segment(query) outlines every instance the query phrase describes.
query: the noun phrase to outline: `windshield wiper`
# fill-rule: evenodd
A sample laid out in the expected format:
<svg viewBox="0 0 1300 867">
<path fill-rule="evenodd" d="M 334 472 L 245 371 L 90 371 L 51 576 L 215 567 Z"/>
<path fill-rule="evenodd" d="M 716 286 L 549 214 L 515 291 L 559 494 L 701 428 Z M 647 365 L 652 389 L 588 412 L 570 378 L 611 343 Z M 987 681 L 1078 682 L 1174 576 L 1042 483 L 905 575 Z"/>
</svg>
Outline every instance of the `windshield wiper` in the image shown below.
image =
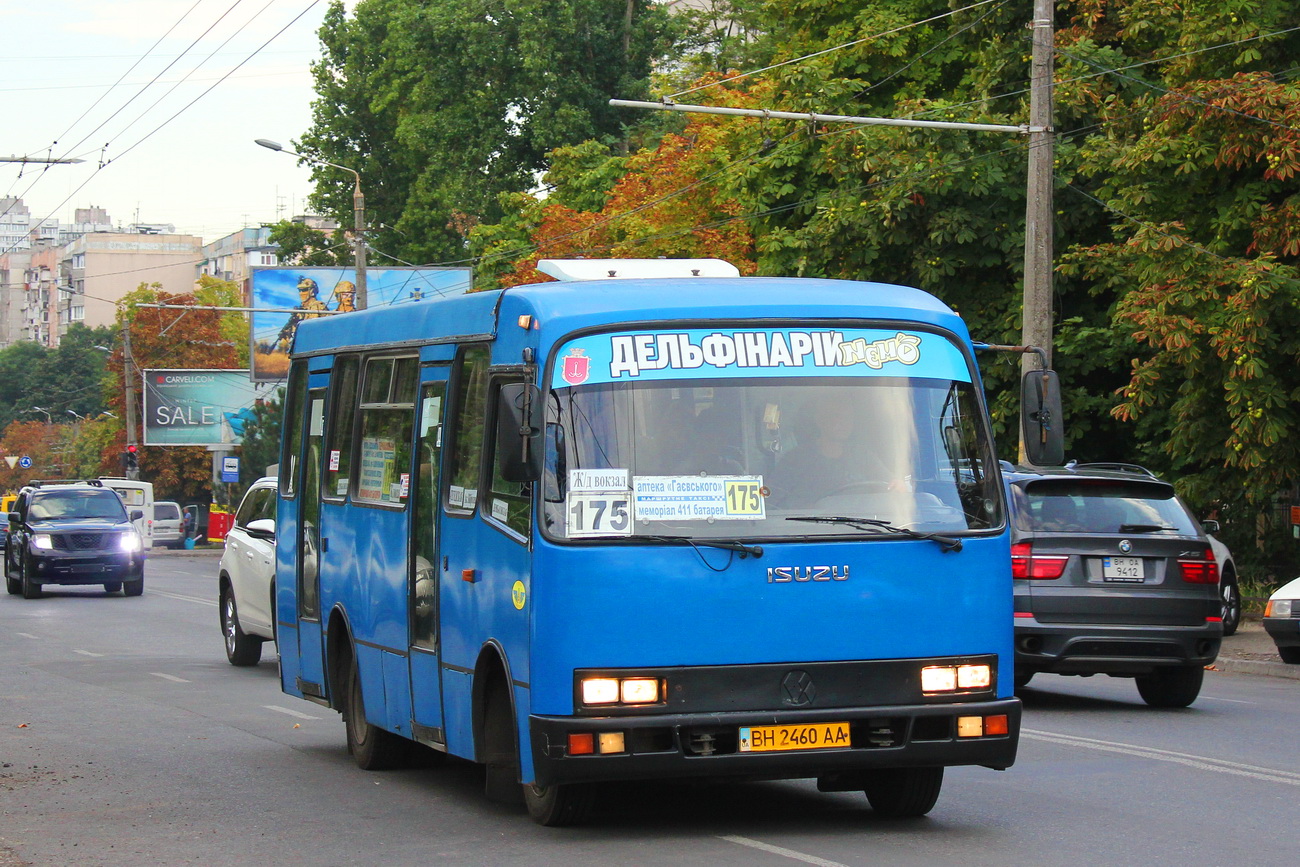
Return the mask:
<svg viewBox="0 0 1300 867">
<path fill-rule="evenodd" d="M 848 525 L 860 530 L 874 530 L 879 532 L 907 536 L 913 538 L 933 541 L 941 545 L 944 552 L 958 552 L 962 550 L 963 544 L 961 539 L 940 534 L 923 532 L 896 525 L 887 520 L 844 516 L 786 516 L 786 520 Z"/>
<path fill-rule="evenodd" d="M 705 539 L 683 536 L 661 535 L 637 535 L 632 538 L 664 542 L 684 543 L 694 546 L 700 546 L 732 551 L 740 553 L 742 557 L 751 556 L 759 559 L 765 552 L 761 546 L 746 544 L 738 541 L 730 540 Z"/>
<path fill-rule="evenodd" d="M 1168 531 L 1173 531 L 1177 529 L 1176 527 L 1165 526 L 1150 524 L 1121 524 L 1119 528 L 1119 532 L 1147 533 L 1151 532 Z"/>
</svg>

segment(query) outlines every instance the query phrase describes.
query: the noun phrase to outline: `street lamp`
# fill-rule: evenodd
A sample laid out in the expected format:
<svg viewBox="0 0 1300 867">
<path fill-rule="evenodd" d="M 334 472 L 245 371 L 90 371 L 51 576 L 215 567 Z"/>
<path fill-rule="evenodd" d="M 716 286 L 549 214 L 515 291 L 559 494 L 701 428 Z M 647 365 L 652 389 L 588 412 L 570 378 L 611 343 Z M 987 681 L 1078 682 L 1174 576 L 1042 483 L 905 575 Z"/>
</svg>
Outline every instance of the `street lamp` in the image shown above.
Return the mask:
<svg viewBox="0 0 1300 867">
<path fill-rule="evenodd" d="M 33 406 L 29 411 L 41 412 L 45 414 L 47 419 L 47 424 L 51 424 L 52 420 L 50 411 L 45 408 L 37 406 Z"/>
<path fill-rule="evenodd" d="M 353 197 L 355 238 L 354 239 L 354 253 L 356 273 L 356 290 L 355 305 L 357 309 L 365 309 L 368 304 L 366 274 L 366 248 L 364 236 L 365 224 L 365 208 L 359 173 L 354 169 L 311 156 L 294 152 L 283 147 L 280 143 L 266 139 L 255 139 L 255 143 L 271 150 L 288 154 L 322 165 L 349 172 L 354 176 L 355 184 Z"/>
</svg>

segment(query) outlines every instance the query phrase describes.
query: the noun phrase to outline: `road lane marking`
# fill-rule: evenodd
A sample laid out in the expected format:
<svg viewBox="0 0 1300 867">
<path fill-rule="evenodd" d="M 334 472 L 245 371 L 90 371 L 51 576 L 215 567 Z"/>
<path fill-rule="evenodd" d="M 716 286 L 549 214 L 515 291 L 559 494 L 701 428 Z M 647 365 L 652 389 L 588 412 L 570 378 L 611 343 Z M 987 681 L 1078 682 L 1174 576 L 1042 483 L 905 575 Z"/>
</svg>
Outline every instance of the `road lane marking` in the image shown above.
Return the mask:
<svg viewBox="0 0 1300 867">
<path fill-rule="evenodd" d="M 1279 770 L 1148 747 L 1022 728 L 1021 733 L 1022 738 L 1061 745 L 1085 748 L 1180 764 L 1198 769 L 1246 777 L 1263 781 L 1300 786 L 1300 773 Z"/>
<path fill-rule="evenodd" d="M 73 651 L 78 654 L 84 655 L 90 657 L 103 657 L 104 654 L 92 652 L 87 650 L 77 649 Z"/>
<path fill-rule="evenodd" d="M 1201 695 L 1198 699 L 1204 700 L 1253 705 L 1257 704 L 1256 702 L 1250 701 L 1221 698 L 1211 696 Z"/>
<path fill-rule="evenodd" d="M 285 707 L 267 705 L 262 707 L 266 709 L 291 716 L 296 718 L 308 720 L 317 720 L 321 719 L 320 717 L 302 713 Z"/>
<path fill-rule="evenodd" d="M 158 672 L 150 672 L 151 675 L 173 682 L 180 683 L 189 683 L 192 681 L 169 674 Z"/>
<path fill-rule="evenodd" d="M 720 835 L 719 839 L 740 845 L 821 867 L 847 867 L 843 864 L 781 847 L 765 843 L 745 837 L 733 835 Z"/>
<path fill-rule="evenodd" d="M 150 594 L 183 601 L 194 602 L 214 607 L 218 607 L 218 602 L 213 599 L 192 596 L 151 589 Z"/>
<path fill-rule="evenodd" d="M 15 632 L 16 635 L 30 639 L 38 639 L 38 636 L 29 633 L 23 632 Z"/>
</svg>

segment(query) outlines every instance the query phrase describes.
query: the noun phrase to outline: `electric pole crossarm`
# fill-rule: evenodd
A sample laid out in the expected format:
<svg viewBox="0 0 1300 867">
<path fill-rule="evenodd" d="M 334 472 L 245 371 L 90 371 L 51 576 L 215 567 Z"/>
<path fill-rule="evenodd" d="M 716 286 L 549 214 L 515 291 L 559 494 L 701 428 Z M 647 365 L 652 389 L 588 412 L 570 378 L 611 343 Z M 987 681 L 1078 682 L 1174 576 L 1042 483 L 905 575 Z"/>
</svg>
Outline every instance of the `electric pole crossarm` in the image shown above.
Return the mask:
<svg viewBox="0 0 1300 867">
<path fill-rule="evenodd" d="M 0 163 L 47 164 L 78 164 L 85 161 L 78 158 L 47 158 L 24 156 L 9 156 L 7 157 L 0 157 Z"/>
<path fill-rule="evenodd" d="M 1008 125 L 916 120 L 823 114 L 814 112 L 791 112 L 762 109 L 751 109 L 658 102 L 611 99 L 608 104 L 615 107 L 621 107 L 777 119 L 784 119 L 825 123 L 841 123 L 937 129 L 954 129 L 1010 133 L 1027 135 L 1036 131 L 1031 125 Z"/>
</svg>

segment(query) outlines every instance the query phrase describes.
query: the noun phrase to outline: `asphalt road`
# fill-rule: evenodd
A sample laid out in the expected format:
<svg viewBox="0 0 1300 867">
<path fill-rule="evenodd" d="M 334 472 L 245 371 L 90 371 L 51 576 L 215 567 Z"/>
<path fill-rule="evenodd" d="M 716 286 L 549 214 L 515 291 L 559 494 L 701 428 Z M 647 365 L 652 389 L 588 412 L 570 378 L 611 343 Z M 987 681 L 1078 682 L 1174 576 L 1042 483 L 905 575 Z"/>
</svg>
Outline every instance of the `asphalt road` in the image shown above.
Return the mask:
<svg viewBox="0 0 1300 867">
<path fill-rule="evenodd" d="M 1300 681 L 1230 670 L 1209 672 L 1201 699 L 1186 711 L 1157 711 L 1144 706 L 1130 681 L 1039 676 L 1027 691 L 1020 759 L 1009 771 L 950 769 L 937 808 L 924 820 L 885 820 L 875 817 L 860 794 L 819 794 L 811 782 L 710 785 L 629 785 L 610 788 L 591 824 L 575 830 L 534 826 L 522 811 L 485 801 L 479 770 L 465 763 L 385 773 L 360 772 L 345 752 L 342 722 L 333 711 L 279 693 L 274 651 L 253 669 L 235 669 L 225 662 L 217 621 L 214 554 L 162 554 L 150 559 L 143 598 L 107 597 L 93 590 L 60 589 L 40 600 L 0 597 L 0 865 L 306 864 L 310 865 L 503 864 L 554 865 L 884 865 L 1275 864 L 1293 861 L 1300 789 L 1300 755 L 1291 734 L 1300 719 Z"/>
</svg>

